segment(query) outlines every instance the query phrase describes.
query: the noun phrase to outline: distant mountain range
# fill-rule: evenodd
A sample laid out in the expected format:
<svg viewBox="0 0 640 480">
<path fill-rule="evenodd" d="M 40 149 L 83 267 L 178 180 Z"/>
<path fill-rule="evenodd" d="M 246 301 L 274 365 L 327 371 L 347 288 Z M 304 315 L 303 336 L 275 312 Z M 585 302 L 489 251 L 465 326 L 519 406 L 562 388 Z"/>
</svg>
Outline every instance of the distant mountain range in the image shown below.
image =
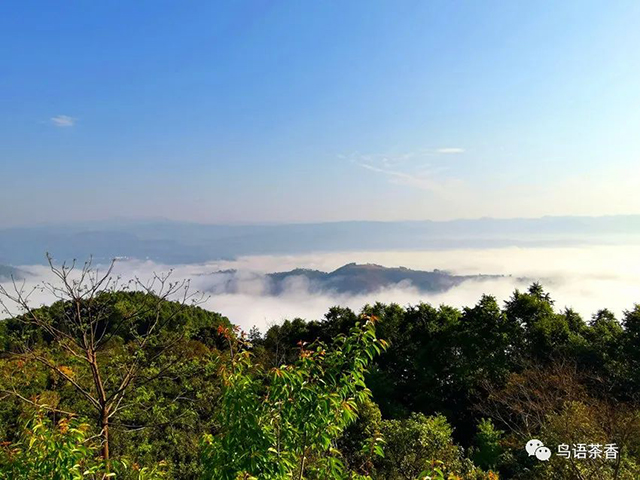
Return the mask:
<svg viewBox="0 0 640 480">
<path fill-rule="evenodd" d="M 287 291 L 302 289 L 311 293 L 365 294 L 396 286 L 407 287 L 411 286 L 422 292 L 444 292 L 468 280 L 486 280 L 503 277 L 495 275 L 480 275 L 458 276 L 440 270 L 426 271 L 412 270 L 404 267 L 390 268 L 372 264 L 362 264 L 350 263 L 330 272 L 306 269 L 295 269 L 290 271 L 267 274 L 263 277 L 249 277 L 234 270 L 217 271 L 207 275 L 213 277 L 211 291 L 216 294 L 243 292 L 243 284 L 257 280 L 263 280 L 262 295 L 279 295 Z"/>
<path fill-rule="evenodd" d="M 115 257 L 146 259 L 169 264 L 199 263 L 211 260 L 230 259 L 243 255 L 266 254 L 291 254 L 320 251 L 419 250 L 461 248 L 489 248 L 511 246 L 547 246 L 603 243 L 640 243 L 640 215 L 595 217 L 546 217 L 534 219 L 496 219 L 486 218 L 474 220 L 394 222 L 369 222 L 363 221 L 305 224 L 265 225 L 212 225 L 167 221 L 115 221 L 53 226 L 44 226 L 0 229 L 0 263 L 14 265 L 45 263 L 45 252 L 50 252 L 57 260 L 84 259 L 91 255 L 100 263 Z"/>
</svg>

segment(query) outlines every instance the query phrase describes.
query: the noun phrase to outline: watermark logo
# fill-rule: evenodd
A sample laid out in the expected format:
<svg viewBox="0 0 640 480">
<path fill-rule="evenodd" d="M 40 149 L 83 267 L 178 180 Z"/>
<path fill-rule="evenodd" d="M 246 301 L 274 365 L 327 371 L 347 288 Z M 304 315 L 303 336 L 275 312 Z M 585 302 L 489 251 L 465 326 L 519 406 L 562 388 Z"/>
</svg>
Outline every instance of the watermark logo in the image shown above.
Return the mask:
<svg viewBox="0 0 640 480">
<path fill-rule="evenodd" d="M 578 460 L 595 459 L 615 460 L 618 458 L 619 450 L 617 444 L 613 443 L 605 444 L 581 443 L 571 445 L 563 444 L 558 445 L 558 450 L 557 455 L 568 459 L 573 458 Z"/>
<path fill-rule="evenodd" d="M 526 444 L 525 448 L 529 456 L 536 456 L 537 459 L 541 461 L 548 461 L 551 456 L 551 450 L 547 447 L 539 440 L 535 439 L 531 439 Z"/>
<path fill-rule="evenodd" d="M 616 443 L 603 444 L 585 443 L 580 443 L 571 445 L 565 444 L 559 444 L 557 450 L 557 456 L 569 459 L 573 458 L 579 460 L 596 459 L 617 460 L 619 453 L 619 449 Z M 525 448 L 529 456 L 534 456 L 541 461 L 548 461 L 552 455 L 551 451 L 548 447 L 544 446 L 543 442 L 537 439 L 531 439 L 526 443 Z"/>
</svg>

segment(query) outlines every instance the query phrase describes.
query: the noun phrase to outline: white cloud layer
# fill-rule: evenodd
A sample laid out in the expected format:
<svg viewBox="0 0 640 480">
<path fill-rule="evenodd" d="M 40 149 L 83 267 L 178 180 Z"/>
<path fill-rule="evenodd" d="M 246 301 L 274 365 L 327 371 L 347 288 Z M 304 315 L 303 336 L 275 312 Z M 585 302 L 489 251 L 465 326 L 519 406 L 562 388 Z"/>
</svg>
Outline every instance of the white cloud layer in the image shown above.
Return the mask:
<svg viewBox="0 0 640 480">
<path fill-rule="evenodd" d="M 116 272 L 125 279 L 137 276 L 143 279 L 150 278 L 153 272 L 165 272 L 173 267 L 173 279 L 191 278 L 192 288 L 211 294 L 203 307 L 221 313 L 246 330 L 254 325 L 263 328 L 288 318 L 320 319 L 332 305 L 347 306 L 357 310 L 367 303 L 378 301 L 406 305 L 426 302 L 438 305 L 444 303 L 459 307 L 474 305 L 483 293 L 495 295 L 499 301 L 507 300 L 515 288 L 525 289 L 532 280 L 540 280 L 556 301 L 556 308 L 572 307 L 588 319 L 600 308 L 609 308 L 620 318 L 622 312 L 640 301 L 640 246 L 593 246 L 565 248 L 518 248 L 404 252 L 350 252 L 297 255 L 240 257 L 236 260 L 210 262 L 205 264 L 169 266 L 146 261 L 124 260 L 117 263 Z M 286 271 L 299 267 L 331 271 L 349 262 L 375 263 L 390 267 L 399 266 L 425 270 L 442 269 L 457 274 L 504 274 L 505 278 L 466 282 L 444 293 L 424 294 L 407 284 L 400 284 L 371 294 L 355 295 L 310 293 L 305 282 L 292 281 L 280 296 L 264 295 L 264 273 Z M 224 269 L 238 269 L 240 278 L 238 293 L 214 293 L 223 291 L 219 284 L 225 278 L 206 274 Z M 53 280 L 45 266 L 23 266 L 31 274 L 24 285 L 28 288 L 43 280 Z M 37 291 L 32 299 L 34 304 L 51 302 L 52 298 Z"/>
</svg>

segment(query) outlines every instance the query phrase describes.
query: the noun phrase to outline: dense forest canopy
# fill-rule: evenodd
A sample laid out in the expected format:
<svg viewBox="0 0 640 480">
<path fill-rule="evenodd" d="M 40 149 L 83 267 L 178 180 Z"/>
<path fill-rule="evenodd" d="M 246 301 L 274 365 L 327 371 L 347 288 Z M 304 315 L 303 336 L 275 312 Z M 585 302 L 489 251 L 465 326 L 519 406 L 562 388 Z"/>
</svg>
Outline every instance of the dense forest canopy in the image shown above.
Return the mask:
<svg viewBox="0 0 640 480">
<path fill-rule="evenodd" d="M 0 438 L 4 440 L 0 456 L 0 478 L 52 478 L 45 468 L 66 470 L 71 479 L 76 465 L 97 479 L 113 473 L 119 478 L 359 478 L 394 479 L 441 478 L 588 479 L 639 479 L 640 475 L 640 306 L 631 307 L 619 320 L 605 308 L 586 320 L 569 308 L 558 312 L 549 293 L 536 283 L 526 291 L 516 291 L 502 306 L 491 296 L 482 296 L 475 305 L 460 309 L 449 306 L 378 304 L 364 306 L 361 312 L 335 306 L 320 320 L 293 319 L 261 331 L 240 332 L 224 317 L 189 302 L 188 285 L 171 283 L 165 276 L 143 288 L 123 289 L 91 274 L 87 269 L 88 288 L 68 281 L 67 271 L 59 268 L 58 303 L 31 310 L 25 302 L 23 314 L 0 321 Z M 582 445 L 616 445 L 616 458 L 557 456 L 558 445 Z M 529 455 L 523 445 L 537 438 L 554 452 L 546 462 Z M 4 302 L 26 300 L 18 294 L 4 291 Z M 71 462 L 61 467 L 61 457 Z"/>
</svg>

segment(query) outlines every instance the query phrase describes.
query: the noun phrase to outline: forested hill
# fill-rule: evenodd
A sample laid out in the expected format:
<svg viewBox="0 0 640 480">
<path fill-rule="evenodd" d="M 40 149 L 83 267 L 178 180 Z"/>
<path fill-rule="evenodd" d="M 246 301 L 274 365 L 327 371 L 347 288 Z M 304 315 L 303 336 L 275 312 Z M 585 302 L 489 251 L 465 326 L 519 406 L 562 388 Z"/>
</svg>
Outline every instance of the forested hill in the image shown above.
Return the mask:
<svg viewBox="0 0 640 480">
<path fill-rule="evenodd" d="M 271 294 L 279 294 L 294 282 L 301 279 L 305 280 L 311 292 L 331 292 L 355 294 L 371 293 L 400 284 L 404 286 L 412 286 L 422 292 L 442 292 L 458 285 L 464 281 L 473 279 L 478 280 L 490 279 L 500 277 L 492 275 L 474 275 L 464 276 L 456 275 L 440 270 L 426 271 L 414 270 L 403 267 L 390 268 L 374 264 L 362 264 L 350 263 L 330 272 L 324 272 L 316 270 L 300 269 L 290 271 L 268 274 L 270 282 L 269 287 Z"/>
<path fill-rule="evenodd" d="M 400 287 L 404 288 L 412 287 L 424 293 L 444 292 L 468 280 L 480 281 L 503 277 L 499 275 L 455 275 L 442 270 L 424 271 L 400 267 L 391 268 L 373 264 L 362 264 L 350 263 L 330 272 L 299 268 L 292 270 L 261 275 L 232 270 L 222 270 L 206 274 L 216 280 L 210 290 L 217 294 L 236 293 L 242 290 L 243 282 L 258 280 L 263 283 L 263 295 L 279 295 L 288 291 L 306 290 L 310 293 L 352 294 L 365 294 L 378 292 L 386 288 Z"/>
<path fill-rule="evenodd" d="M 0 443 L 0 479 L 53 478 L 49 476 L 14 476 L 16 469 L 32 472 L 40 448 L 43 458 L 64 458 L 61 436 L 79 431 L 64 423 L 70 411 L 87 423 L 85 450 L 72 449 L 86 465 L 103 457 L 165 471 L 166 475 L 143 478 L 197 479 L 241 478 L 318 478 L 392 480 L 423 479 L 434 465 L 446 472 L 437 479 L 494 480 L 498 478 L 524 480 L 632 480 L 640 478 L 640 306 L 631 305 L 620 319 L 604 308 L 586 320 L 570 309 L 557 310 L 550 295 L 537 283 L 524 292 L 516 291 L 503 305 L 488 295 L 462 310 L 448 306 L 379 304 L 365 306 L 359 314 L 344 307 L 332 307 L 322 320 L 289 320 L 264 332 L 237 333 L 226 318 L 189 304 L 166 300 L 169 296 L 131 292 L 99 292 L 88 300 L 81 294 L 70 300 L 32 311 L 28 316 L 0 323 Z M 617 455 L 612 461 L 601 456 L 573 462 L 554 454 L 561 444 L 614 445 Z M 534 437 L 555 452 L 547 462 L 528 455 L 523 446 Z M 46 409 L 36 420 L 39 434 L 24 426 L 25 419 L 33 417 L 35 403 Z M 336 475 L 313 476 L 315 469 L 334 468 Z M 269 474 L 274 467 L 303 476 Z M 381 267 L 346 265 L 347 271 Z M 139 479 L 143 476 L 123 474 L 116 479 Z M 301 446 L 311 432 L 319 439 Z M 59 429 L 50 431 L 61 417 Z M 44 442 L 52 434 L 57 442 Z"/>
</svg>

